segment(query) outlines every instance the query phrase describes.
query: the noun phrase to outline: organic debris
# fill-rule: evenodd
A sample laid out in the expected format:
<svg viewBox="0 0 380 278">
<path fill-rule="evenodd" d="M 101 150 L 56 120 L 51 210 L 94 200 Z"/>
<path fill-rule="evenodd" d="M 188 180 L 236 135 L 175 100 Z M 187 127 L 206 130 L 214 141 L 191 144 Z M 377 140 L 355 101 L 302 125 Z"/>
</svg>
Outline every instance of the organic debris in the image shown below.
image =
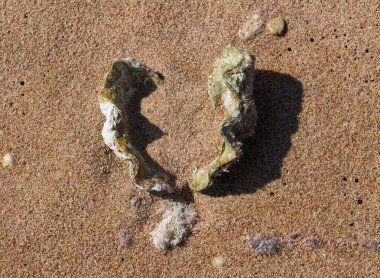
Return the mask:
<svg viewBox="0 0 380 278">
<path fill-rule="evenodd" d="M 162 250 L 166 250 L 170 248 L 174 247 L 181 243 L 192 231 L 197 219 L 197 212 L 193 208 L 182 203 L 176 202 L 172 202 L 166 210 L 163 215 L 163 219 L 160 223 L 156 225 L 155 229 L 150 233 L 152 241 L 156 248 Z"/>
</svg>

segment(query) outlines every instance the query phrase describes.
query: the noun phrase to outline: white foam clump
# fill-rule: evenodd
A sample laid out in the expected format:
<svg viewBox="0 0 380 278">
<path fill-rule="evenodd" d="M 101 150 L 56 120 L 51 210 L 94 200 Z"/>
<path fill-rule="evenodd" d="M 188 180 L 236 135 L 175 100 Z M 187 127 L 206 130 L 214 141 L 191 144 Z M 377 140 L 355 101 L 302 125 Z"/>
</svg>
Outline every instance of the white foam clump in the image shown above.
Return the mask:
<svg viewBox="0 0 380 278">
<path fill-rule="evenodd" d="M 172 202 L 164 213 L 162 221 L 156 225 L 155 229 L 150 233 L 152 242 L 155 246 L 157 248 L 161 250 L 166 250 L 169 248 L 174 247 L 181 243 L 192 231 L 197 219 L 197 213 L 195 209 L 182 203 L 176 202 Z"/>
</svg>

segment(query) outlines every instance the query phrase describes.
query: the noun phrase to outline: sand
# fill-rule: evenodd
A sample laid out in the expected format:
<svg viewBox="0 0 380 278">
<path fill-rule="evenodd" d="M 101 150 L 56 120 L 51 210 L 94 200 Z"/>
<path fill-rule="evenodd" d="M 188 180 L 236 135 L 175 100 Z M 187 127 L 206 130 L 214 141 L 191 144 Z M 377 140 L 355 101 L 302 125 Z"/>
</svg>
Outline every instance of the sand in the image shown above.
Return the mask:
<svg viewBox="0 0 380 278">
<path fill-rule="evenodd" d="M 379 133 L 380 111 L 379 23 L 380 7 L 375 1 L 108 1 L 4 1 L 0 2 L 0 83 L 1 87 L 0 138 L 1 158 L 8 152 L 14 156 L 14 166 L 0 169 L 0 277 L 270 277 L 377 277 L 380 270 L 379 253 L 361 249 L 355 242 L 368 239 L 380 241 Z M 140 131 L 148 154 L 164 169 L 174 177 L 179 191 L 173 198 L 191 203 L 199 213 L 200 221 L 195 232 L 183 245 L 165 253 L 156 250 L 150 241 L 149 234 L 162 217 L 159 209 L 168 198 L 150 195 L 133 188 L 130 183 L 128 163 L 118 160 L 103 143 L 100 132 L 104 119 L 98 107 L 97 94 L 103 83 L 103 77 L 114 59 L 132 56 L 165 76 L 165 83 L 141 102 Z M 234 168 L 230 177 L 225 177 L 215 189 L 209 192 L 192 194 L 186 189 L 194 168 L 208 163 L 216 154 L 221 140 L 218 129 L 224 111 L 213 110 L 207 96 L 207 78 L 214 62 L 227 43 L 234 43 L 255 54 L 257 71 L 254 92 L 259 114 L 256 136 L 247 142 L 245 157 Z M 246 17 L 258 8 L 265 9 L 271 18 L 281 15 L 287 20 L 287 33 L 280 38 L 264 32 L 252 41 L 241 41 L 237 34 Z M 273 232 L 282 237 L 295 232 L 301 232 L 301 240 L 293 246 L 286 245 L 274 256 L 254 256 L 243 236 Z M 321 245 L 314 250 L 301 243 L 303 239 L 313 235 L 321 238 Z M 133 239 L 131 244 L 122 244 L 119 239 L 120 231 L 126 231 Z M 215 268 L 211 262 L 216 255 L 225 258 L 224 268 Z M 139 195 L 143 202 L 138 209 L 131 206 L 128 200 Z"/>
</svg>

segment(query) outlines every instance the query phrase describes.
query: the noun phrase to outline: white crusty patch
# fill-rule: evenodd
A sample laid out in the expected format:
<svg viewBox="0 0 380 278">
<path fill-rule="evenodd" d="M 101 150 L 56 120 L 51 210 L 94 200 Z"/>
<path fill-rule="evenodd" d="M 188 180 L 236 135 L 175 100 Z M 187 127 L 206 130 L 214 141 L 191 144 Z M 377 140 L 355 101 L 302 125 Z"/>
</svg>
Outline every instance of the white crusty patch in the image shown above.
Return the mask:
<svg viewBox="0 0 380 278">
<path fill-rule="evenodd" d="M 196 222 L 197 216 L 197 212 L 193 208 L 182 203 L 176 202 L 171 202 L 169 206 L 164 213 L 162 221 L 156 225 L 155 229 L 150 233 L 152 242 L 157 249 L 161 250 L 166 250 L 179 244 L 191 233 Z"/>
</svg>

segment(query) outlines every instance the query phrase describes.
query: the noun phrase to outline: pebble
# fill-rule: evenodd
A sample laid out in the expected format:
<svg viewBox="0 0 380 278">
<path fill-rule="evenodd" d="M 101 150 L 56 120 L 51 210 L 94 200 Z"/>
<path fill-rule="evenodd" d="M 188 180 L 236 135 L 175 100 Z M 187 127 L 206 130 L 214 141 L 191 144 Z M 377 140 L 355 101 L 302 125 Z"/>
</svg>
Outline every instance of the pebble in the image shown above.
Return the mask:
<svg viewBox="0 0 380 278">
<path fill-rule="evenodd" d="M 276 35 L 281 35 L 284 33 L 285 29 L 285 21 L 283 17 L 282 16 L 278 16 L 278 17 L 272 19 L 268 21 L 267 25 L 267 29 L 271 34 Z"/>
<path fill-rule="evenodd" d="M 130 203 L 133 207 L 138 208 L 141 206 L 141 198 L 137 197 L 133 197 L 130 201 Z"/>
<path fill-rule="evenodd" d="M 220 269 L 226 266 L 226 261 L 224 257 L 220 256 L 215 256 L 212 260 L 212 265 L 216 268 Z"/>
<path fill-rule="evenodd" d="M 3 166 L 6 167 L 10 167 L 14 165 L 14 160 L 13 156 L 9 153 L 5 154 L 7 155 L 4 155 L 2 162 Z"/>
<path fill-rule="evenodd" d="M 245 40 L 249 40 L 253 39 L 264 30 L 265 23 L 262 19 L 261 15 L 258 13 L 256 13 L 249 17 L 247 21 L 239 31 L 238 34 L 241 39 Z"/>
</svg>

